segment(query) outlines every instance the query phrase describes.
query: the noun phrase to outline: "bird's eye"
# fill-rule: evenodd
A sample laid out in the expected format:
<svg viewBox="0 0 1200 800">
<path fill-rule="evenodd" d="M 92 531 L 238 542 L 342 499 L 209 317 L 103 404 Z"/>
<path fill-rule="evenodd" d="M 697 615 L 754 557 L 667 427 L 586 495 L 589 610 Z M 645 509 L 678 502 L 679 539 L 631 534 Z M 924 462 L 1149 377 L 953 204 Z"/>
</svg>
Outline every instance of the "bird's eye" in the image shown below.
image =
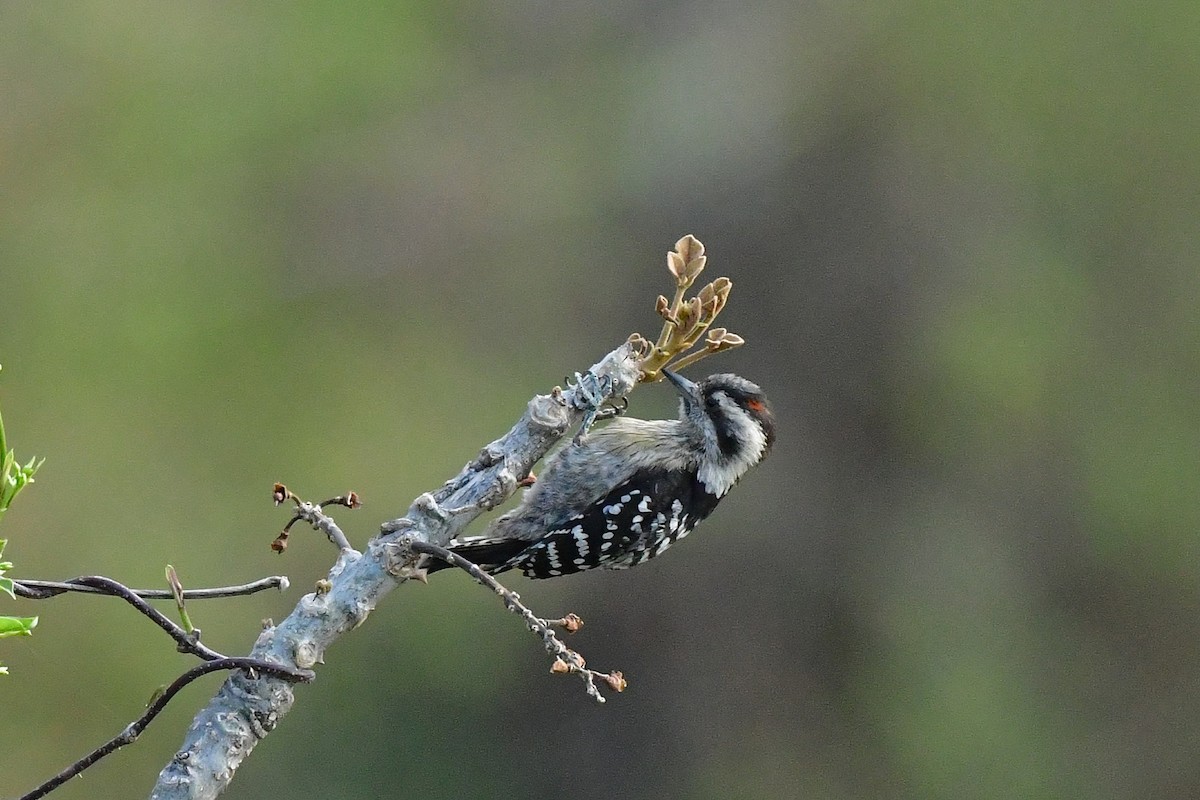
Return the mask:
<svg viewBox="0 0 1200 800">
<path fill-rule="evenodd" d="M 719 403 L 717 396 L 714 394 L 709 394 L 705 399 L 705 406 L 709 409 L 715 409 L 718 407 Z"/>
</svg>

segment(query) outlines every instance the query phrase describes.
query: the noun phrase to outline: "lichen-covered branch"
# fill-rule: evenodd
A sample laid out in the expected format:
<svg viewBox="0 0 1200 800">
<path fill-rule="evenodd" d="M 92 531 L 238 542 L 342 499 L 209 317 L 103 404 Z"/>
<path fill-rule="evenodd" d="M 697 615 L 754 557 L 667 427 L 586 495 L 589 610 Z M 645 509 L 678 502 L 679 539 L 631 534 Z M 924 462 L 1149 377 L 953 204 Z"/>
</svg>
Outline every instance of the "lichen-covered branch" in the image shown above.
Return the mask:
<svg viewBox="0 0 1200 800">
<path fill-rule="evenodd" d="M 596 401 L 626 396 L 641 378 L 639 362 L 644 353 L 631 341 L 609 353 L 589 370 L 600 381 L 603 397 L 584 397 L 576 386 L 531 399 L 526 412 L 507 434 L 486 446 L 461 472 L 436 491 L 418 496 L 404 517 L 388 522 L 363 553 L 344 548 L 319 590 L 304 596 L 285 620 L 262 631 L 249 656 L 296 669 L 310 669 L 322 661 L 326 649 L 345 633 L 362 624 L 381 598 L 412 573 L 407 538 L 444 545 L 481 513 L 500 504 L 513 493 L 532 468 L 568 430 L 579 424 Z M 217 798 L 231 780 L 235 770 L 290 709 L 294 699 L 291 683 L 273 676 L 235 673 L 228 678 L 209 704 L 194 719 L 177 754 L 162 771 L 150 797 L 158 800 Z"/>
</svg>

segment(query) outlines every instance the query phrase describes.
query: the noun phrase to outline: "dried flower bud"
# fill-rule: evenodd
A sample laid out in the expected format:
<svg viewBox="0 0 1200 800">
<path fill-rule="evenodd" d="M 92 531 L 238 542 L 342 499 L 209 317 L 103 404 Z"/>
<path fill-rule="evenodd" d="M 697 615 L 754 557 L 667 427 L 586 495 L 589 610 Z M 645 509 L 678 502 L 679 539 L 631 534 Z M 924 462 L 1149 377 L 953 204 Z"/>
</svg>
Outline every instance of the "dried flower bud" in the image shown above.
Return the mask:
<svg viewBox="0 0 1200 800">
<path fill-rule="evenodd" d="M 669 302 L 665 296 L 659 295 L 656 300 L 655 306 L 655 310 L 658 315 L 667 319 L 671 318 Z"/>
<path fill-rule="evenodd" d="M 350 491 L 346 496 L 346 500 L 345 505 L 351 509 L 356 509 L 362 506 L 361 498 L 354 491 Z"/>
<path fill-rule="evenodd" d="M 272 498 L 276 506 L 284 502 L 292 496 L 286 486 L 281 483 L 274 483 Z"/>
<path fill-rule="evenodd" d="M 561 624 L 564 630 L 568 633 L 574 633 L 583 627 L 584 623 L 583 619 L 574 613 L 569 613 L 561 620 Z"/>
<path fill-rule="evenodd" d="M 282 554 L 287 548 L 287 535 L 285 531 L 279 535 L 271 544 L 271 549 L 276 552 Z"/>
<path fill-rule="evenodd" d="M 566 674 L 571 671 L 569 666 L 562 658 L 556 658 L 549 671 L 554 674 Z"/>
<path fill-rule="evenodd" d="M 643 337 L 640 333 L 633 333 L 628 337 L 627 342 L 630 346 L 634 357 L 640 360 L 645 358 L 649 353 L 651 346 L 650 342 Z"/>
<path fill-rule="evenodd" d="M 614 671 L 602 677 L 612 690 L 618 693 L 623 692 L 627 687 L 627 682 L 621 671 Z"/>
</svg>

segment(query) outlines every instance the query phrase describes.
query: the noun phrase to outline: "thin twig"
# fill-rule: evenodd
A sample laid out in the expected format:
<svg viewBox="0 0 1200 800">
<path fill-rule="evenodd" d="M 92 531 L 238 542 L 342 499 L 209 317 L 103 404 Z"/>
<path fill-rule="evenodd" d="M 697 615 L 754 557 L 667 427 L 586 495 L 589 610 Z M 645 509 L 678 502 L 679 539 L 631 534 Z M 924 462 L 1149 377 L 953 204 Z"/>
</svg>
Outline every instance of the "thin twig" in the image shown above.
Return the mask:
<svg viewBox="0 0 1200 800">
<path fill-rule="evenodd" d="M 106 588 L 77 583 L 84 578 L 74 578 L 66 581 L 49 581 L 24 579 L 14 581 L 14 594 L 27 599 L 42 600 L 72 592 L 102 595 L 114 595 Z M 242 585 L 184 590 L 183 595 L 185 599 L 193 600 L 209 599 L 249 595 L 270 589 L 286 590 L 290 585 L 287 576 L 272 576 Z M 170 590 L 148 589 L 128 589 L 133 594 L 145 600 L 162 599 L 170 599 L 174 596 Z"/>
<path fill-rule="evenodd" d="M 298 521 L 308 522 L 313 528 L 326 534 L 327 538 L 343 552 L 354 550 L 345 534 L 329 515 L 323 512 L 323 507 L 330 505 L 338 505 L 353 509 L 361 508 L 362 502 L 354 490 L 317 504 L 305 501 L 294 495 L 283 483 L 275 483 L 272 495 L 276 505 L 292 499 L 296 507 L 295 513 L 270 546 L 280 554 L 286 549 L 291 527 Z"/>
<path fill-rule="evenodd" d="M 474 563 L 459 554 L 440 546 L 414 538 L 408 544 L 412 552 L 432 556 L 467 572 L 478 582 L 486 586 L 500 596 L 508 609 L 521 616 L 529 629 L 541 638 L 547 652 L 556 659 L 551 672 L 577 674 L 584 681 L 588 695 L 600 703 L 607 701 L 594 683 L 596 679 L 603 680 L 613 691 L 622 692 L 626 686 L 626 682 L 621 672 L 603 673 L 587 668 L 582 656 L 565 645 L 553 631 L 551 625 L 558 624 L 571 631 L 582 625 L 582 620 L 572 614 L 560 620 L 548 621 L 537 616 L 520 601 L 518 594 L 508 589 Z"/>
<path fill-rule="evenodd" d="M 192 654 L 207 661 L 217 660 L 225 656 L 201 644 L 197 637 L 190 635 L 180 626 L 151 606 L 131 589 L 112 579 L 102 576 L 82 576 L 72 580 L 72 585 L 89 586 L 99 589 L 105 594 L 121 598 L 151 620 L 175 640 L 180 651 Z"/>
<path fill-rule="evenodd" d="M 221 657 L 200 664 L 184 673 L 158 695 L 140 716 L 132 722 L 118 735 L 67 767 L 57 775 L 21 797 L 20 800 L 35 800 L 44 796 L 94 764 L 102 758 L 135 741 L 141 733 L 175 696 L 183 688 L 198 678 L 215 671 L 241 669 L 248 671 L 269 674 L 291 682 L 310 682 L 315 674 L 309 670 L 292 670 L 277 664 L 252 658 L 240 657 Z"/>
</svg>

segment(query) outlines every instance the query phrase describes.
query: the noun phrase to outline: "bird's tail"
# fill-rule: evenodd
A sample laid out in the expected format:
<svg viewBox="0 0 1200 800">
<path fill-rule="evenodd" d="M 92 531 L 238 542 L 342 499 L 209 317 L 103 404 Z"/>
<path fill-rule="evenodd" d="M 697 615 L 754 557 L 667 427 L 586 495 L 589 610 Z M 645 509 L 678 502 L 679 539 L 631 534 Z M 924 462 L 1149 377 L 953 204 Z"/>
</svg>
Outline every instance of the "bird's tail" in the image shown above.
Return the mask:
<svg viewBox="0 0 1200 800">
<path fill-rule="evenodd" d="M 489 574 L 496 574 L 510 568 L 505 565 L 514 557 L 527 547 L 530 543 L 520 540 L 478 537 L 471 539 L 457 540 L 450 543 L 448 549 L 476 564 Z M 438 571 L 452 565 L 430 556 L 424 568 L 430 573 Z"/>
</svg>

